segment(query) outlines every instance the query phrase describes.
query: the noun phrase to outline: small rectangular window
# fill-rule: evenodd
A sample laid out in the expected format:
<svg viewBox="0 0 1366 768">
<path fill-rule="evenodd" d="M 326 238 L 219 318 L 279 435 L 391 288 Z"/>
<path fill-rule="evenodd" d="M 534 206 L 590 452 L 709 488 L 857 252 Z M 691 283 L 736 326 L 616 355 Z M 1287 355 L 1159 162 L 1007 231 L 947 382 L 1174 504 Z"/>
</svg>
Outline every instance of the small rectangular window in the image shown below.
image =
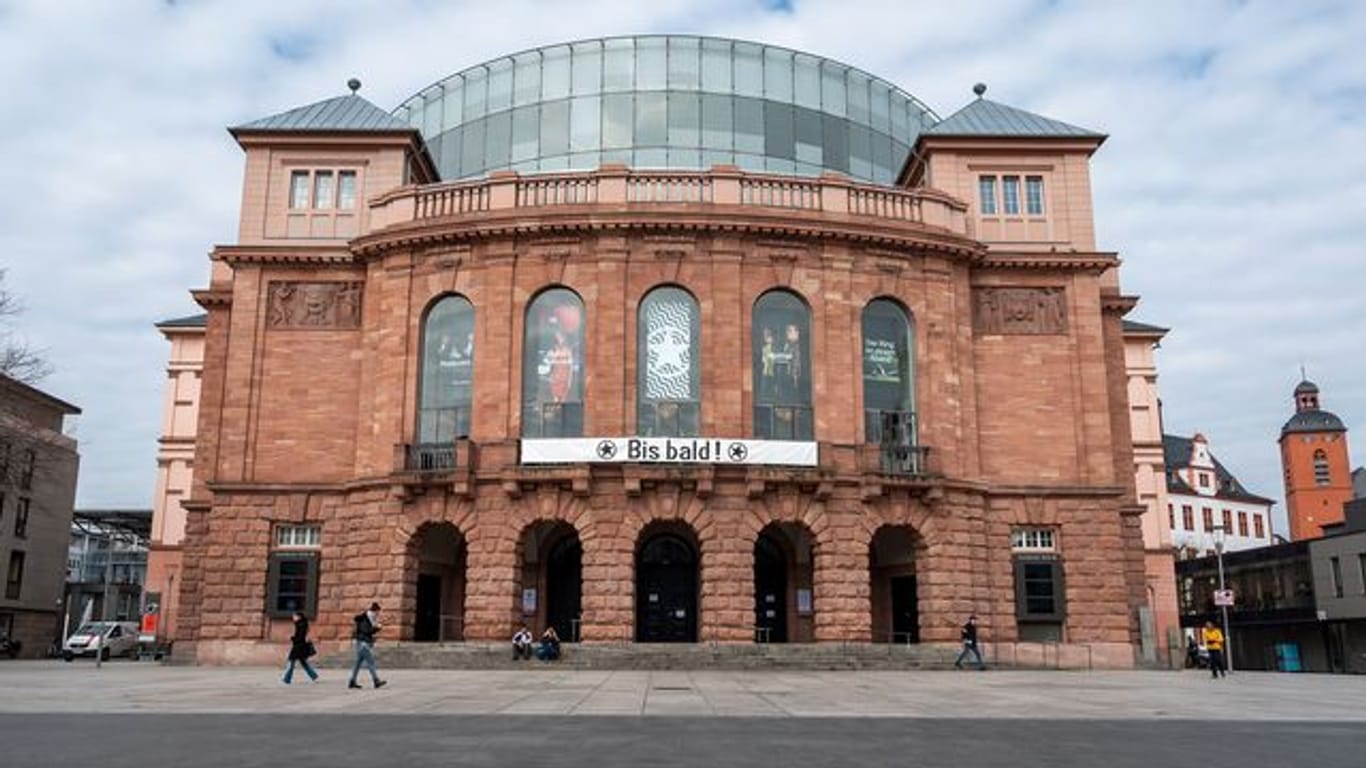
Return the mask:
<svg viewBox="0 0 1366 768">
<path fill-rule="evenodd" d="M 31 449 L 24 451 L 24 460 L 19 481 L 19 487 L 24 490 L 31 489 L 36 465 L 36 452 Z"/>
<path fill-rule="evenodd" d="M 1232 518 L 1230 510 L 1224 509 L 1222 512 L 1222 527 L 1225 532 L 1231 534 L 1233 529 L 1232 522 Z"/>
<path fill-rule="evenodd" d="M 1246 537 L 1249 535 L 1248 522 L 1248 517 L 1246 512 L 1240 511 L 1238 514 L 1238 535 L 1242 537 Z"/>
<path fill-rule="evenodd" d="M 289 208 L 294 209 L 305 209 L 309 207 L 309 199 L 310 175 L 308 171 L 295 170 L 291 173 L 290 184 L 290 197 Z"/>
<path fill-rule="evenodd" d="M 320 547 L 320 527 L 315 525 L 280 525 L 276 527 L 275 546 L 279 548 L 302 549 L 316 549 Z"/>
<path fill-rule="evenodd" d="M 29 517 L 31 500 L 26 498 L 18 498 L 16 505 L 16 516 L 14 530 L 14 537 L 23 539 L 27 537 L 27 525 Z"/>
<path fill-rule="evenodd" d="M 1259 539 L 1265 538 L 1265 530 L 1262 516 L 1259 514 L 1254 514 L 1253 518 L 1255 537 Z"/>
<path fill-rule="evenodd" d="M 1334 556 L 1330 558 L 1330 563 L 1333 593 L 1335 598 L 1342 598 L 1344 594 L 1340 557 Z"/>
<path fill-rule="evenodd" d="M 1055 547 L 1053 530 L 1044 528 L 1025 528 L 1012 531 L 1012 549 L 1018 551 L 1053 551 Z"/>
<path fill-rule="evenodd" d="M 979 179 L 979 194 L 981 215 L 994 215 L 997 213 L 996 190 L 996 176 L 981 176 Z"/>
<path fill-rule="evenodd" d="M 1358 560 L 1359 574 L 1362 594 L 1366 595 L 1366 552 L 1358 553 Z"/>
<path fill-rule="evenodd" d="M 1176 526 L 1174 509 L 1173 505 L 1169 504 L 1168 506 L 1169 522 L 1169 528 L 1174 530 Z"/>
<path fill-rule="evenodd" d="M 1183 529 L 1186 530 L 1191 531 L 1195 530 L 1193 508 L 1189 505 L 1182 505 L 1183 525 Z"/>
<path fill-rule="evenodd" d="M 1213 522 L 1213 510 L 1210 508 L 1202 508 L 1203 527 L 1206 532 L 1212 531 L 1214 527 Z"/>
<path fill-rule="evenodd" d="M 19 600 L 22 592 L 23 573 L 25 562 L 25 553 L 21 551 L 11 551 L 7 574 L 5 595 L 7 599 Z"/>
<path fill-rule="evenodd" d="M 1003 202 L 1004 212 L 1007 215 L 1018 215 L 1020 212 L 1019 189 L 1019 176 L 1003 176 L 1002 181 Z"/>
<path fill-rule="evenodd" d="M 332 209 L 334 200 L 333 175 L 331 171 L 318 171 L 314 173 L 313 208 L 319 210 Z"/>
<path fill-rule="evenodd" d="M 1032 216 L 1041 216 L 1044 212 L 1043 179 L 1041 176 L 1028 176 L 1026 179 L 1026 209 L 1028 214 Z"/>
<path fill-rule="evenodd" d="M 1198 474 L 1198 482 L 1200 487 L 1204 488 L 1208 488 L 1210 483 L 1210 479 L 1208 474 L 1203 472 Z"/>
<path fill-rule="evenodd" d="M 356 181 L 357 177 L 355 171 L 339 171 L 338 176 L 338 208 L 342 210 L 349 210 L 354 209 L 356 200 Z"/>
</svg>

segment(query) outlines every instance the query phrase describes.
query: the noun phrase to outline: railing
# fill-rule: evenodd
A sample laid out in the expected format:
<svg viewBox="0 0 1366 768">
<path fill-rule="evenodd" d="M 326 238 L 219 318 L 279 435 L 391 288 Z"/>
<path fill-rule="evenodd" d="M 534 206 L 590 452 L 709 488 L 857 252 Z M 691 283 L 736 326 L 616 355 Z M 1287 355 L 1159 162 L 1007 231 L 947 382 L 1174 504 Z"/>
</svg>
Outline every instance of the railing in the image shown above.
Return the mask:
<svg viewBox="0 0 1366 768">
<path fill-rule="evenodd" d="M 821 184 L 817 181 L 808 181 L 789 178 L 747 178 L 741 178 L 740 190 L 741 203 L 745 205 L 754 205 L 812 210 L 822 210 Z"/>
<path fill-rule="evenodd" d="M 516 191 L 516 207 L 533 207 L 572 204 L 588 204 L 597 202 L 598 180 L 595 176 L 549 176 L 547 177 L 530 177 L 518 179 Z"/>
<path fill-rule="evenodd" d="M 394 224 L 517 209 L 596 204 L 621 205 L 690 204 L 794 210 L 932 226 L 971 237 L 966 204 L 940 191 L 924 188 L 906 189 L 856 182 L 833 174 L 816 178 L 750 173 L 723 166 L 707 171 L 633 171 L 621 166 L 608 166 L 599 170 L 522 176 L 511 172 L 496 172 L 485 179 L 400 188 L 371 200 L 371 226 L 378 230 Z"/>
<path fill-rule="evenodd" d="M 437 443 L 427 443 L 405 444 L 401 446 L 403 456 L 401 466 L 404 471 L 424 473 L 452 472 L 457 466 L 457 451 L 454 442 L 439 442 Z"/>
<path fill-rule="evenodd" d="M 919 475 L 925 473 L 929 448 L 918 444 L 916 414 L 909 411 L 889 411 L 869 409 L 865 411 L 865 431 L 868 442 L 876 444 L 879 450 L 879 468 L 883 473 L 902 475 Z"/>
<path fill-rule="evenodd" d="M 626 202 L 665 203 L 675 202 L 708 203 L 713 202 L 713 186 L 711 177 L 699 174 L 674 175 L 641 174 L 628 177 L 626 185 Z"/>
<path fill-rule="evenodd" d="M 487 185 L 470 186 L 466 185 L 441 185 L 421 188 L 415 196 L 415 215 L 417 219 L 435 218 L 488 211 L 490 202 L 490 191 Z"/>
</svg>

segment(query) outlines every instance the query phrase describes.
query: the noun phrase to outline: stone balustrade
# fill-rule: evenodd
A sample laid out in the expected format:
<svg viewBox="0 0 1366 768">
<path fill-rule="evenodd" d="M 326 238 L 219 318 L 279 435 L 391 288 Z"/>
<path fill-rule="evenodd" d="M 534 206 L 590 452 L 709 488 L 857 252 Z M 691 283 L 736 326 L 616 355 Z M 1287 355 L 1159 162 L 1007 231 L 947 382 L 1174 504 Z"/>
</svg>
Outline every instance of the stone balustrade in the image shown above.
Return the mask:
<svg viewBox="0 0 1366 768">
<path fill-rule="evenodd" d="M 671 170 L 643 171 L 608 165 L 596 171 L 522 175 L 512 172 L 496 172 L 483 179 L 403 187 L 377 197 L 370 202 L 372 232 L 400 224 L 434 222 L 451 218 L 515 210 L 569 206 L 640 207 L 663 205 L 696 205 L 727 206 L 743 209 L 776 209 L 848 219 L 873 220 L 935 228 L 957 235 L 970 236 L 966 204 L 941 191 L 926 188 L 906 189 L 855 182 L 834 173 L 812 178 L 743 172 L 731 165 L 698 171 Z"/>
</svg>

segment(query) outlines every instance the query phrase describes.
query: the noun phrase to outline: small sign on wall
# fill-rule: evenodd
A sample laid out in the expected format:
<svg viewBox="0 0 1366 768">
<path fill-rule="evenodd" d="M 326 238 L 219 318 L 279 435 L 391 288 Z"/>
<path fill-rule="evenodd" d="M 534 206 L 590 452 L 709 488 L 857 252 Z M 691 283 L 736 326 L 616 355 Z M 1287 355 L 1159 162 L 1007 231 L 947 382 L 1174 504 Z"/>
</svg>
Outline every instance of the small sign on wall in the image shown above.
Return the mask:
<svg viewBox="0 0 1366 768">
<path fill-rule="evenodd" d="M 796 596 L 797 610 L 800 615 L 810 615 L 813 613 L 812 600 L 812 591 L 809 589 L 796 589 Z"/>
<path fill-rule="evenodd" d="M 525 588 L 522 593 L 522 611 L 524 615 L 534 615 L 537 611 L 537 590 L 534 588 Z"/>
</svg>

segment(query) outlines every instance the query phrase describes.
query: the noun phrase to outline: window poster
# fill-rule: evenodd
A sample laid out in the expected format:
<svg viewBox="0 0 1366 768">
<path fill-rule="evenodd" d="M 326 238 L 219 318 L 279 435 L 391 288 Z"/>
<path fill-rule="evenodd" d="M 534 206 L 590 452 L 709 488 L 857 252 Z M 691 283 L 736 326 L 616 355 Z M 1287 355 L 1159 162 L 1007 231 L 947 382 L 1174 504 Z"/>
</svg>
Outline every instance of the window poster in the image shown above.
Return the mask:
<svg viewBox="0 0 1366 768">
<path fill-rule="evenodd" d="M 809 368 L 809 310 L 795 295 L 784 292 L 774 292 L 761 297 L 754 311 L 754 373 L 756 385 L 756 403 L 794 405 L 809 405 L 811 388 Z"/>
<path fill-rule="evenodd" d="M 468 433 L 468 413 L 472 398 L 474 339 L 474 311 L 469 301 L 460 296 L 449 296 L 438 302 L 429 312 L 424 325 L 421 420 L 420 429 L 422 442 L 444 441 Z"/>
<path fill-rule="evenodd" d="M 583 375 L 584 307 L 578 296 L 568 289 L 556 288 L 542 293 L 534 300 L 527 313 L 525 332 L 523 380 L 523 399 L 527 407 L 527 420 L 523 427 L 533 434 L 540 434 L 548 423 L 560 424 L 567 414 L 566 409 L 555 407 L 581 403 L 583 395 Z M 556 426 L 558 430 L 569 429 L 565 426 Z"/>
<path fill-rule="evenodd" d="M 906 314 L 899 306 L 888 300 L 875 300 L 865 308 L 862 321 L 862 359 L 865 409 L 872 411 L 911 411 L 909 324 Z"/>
<path fill-rule="evenodd" d="M 643 377 L 641 390 L 645 399 L 655 401 L 693 401 L 698 399 L 699 379 L 696 357 L 696 343 L 698 322 L 696 302 L 685 292 L 676 288 L 661 288 L 651 293 L 644 302 L 640 319 L 643 338 L 644 360 Z"/>
</svg>

